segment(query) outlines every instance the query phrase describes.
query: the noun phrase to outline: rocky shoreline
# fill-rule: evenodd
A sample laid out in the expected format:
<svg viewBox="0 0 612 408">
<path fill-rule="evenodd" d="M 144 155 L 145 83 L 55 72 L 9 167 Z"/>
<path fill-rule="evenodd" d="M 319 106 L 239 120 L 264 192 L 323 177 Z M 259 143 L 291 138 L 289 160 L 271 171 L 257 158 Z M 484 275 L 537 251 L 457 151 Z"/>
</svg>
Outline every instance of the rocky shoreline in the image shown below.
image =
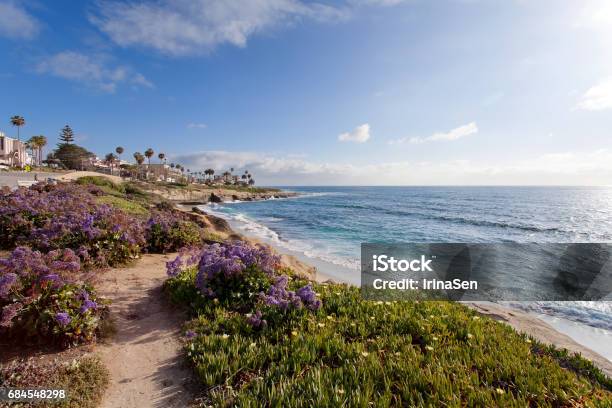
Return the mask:
<svg viewBox="0 0 612 408">
<path fill-rule="evenodd" d="M 224 188 L 200 188 L 184 189 L 162 188 L 155 187 L 146 190 L 147 192 L 155 194 L 168 200 L 186 205 L 200 205 L 210 203 L 216 203 L 236 201 L 257 201 L 273 199 L 295 197 L 298 193 L 273 189 L 253 189 L 253 191 L 249 191 Z"/>
</svg>

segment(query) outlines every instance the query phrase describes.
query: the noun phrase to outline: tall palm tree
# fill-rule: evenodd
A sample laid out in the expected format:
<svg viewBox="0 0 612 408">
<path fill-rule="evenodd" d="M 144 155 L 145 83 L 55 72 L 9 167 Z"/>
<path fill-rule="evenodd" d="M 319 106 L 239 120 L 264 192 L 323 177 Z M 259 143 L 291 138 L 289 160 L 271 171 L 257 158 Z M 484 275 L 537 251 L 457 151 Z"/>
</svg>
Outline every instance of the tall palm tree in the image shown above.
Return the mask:
<svg viewBox="0 0 612 408">
<path fill-rule="evenodd" d="M 159 152 L 158 157 L 161 163 L 163 161 L 165 164 L 165 155 L 164 153 L 160 153 Z"/>
<path fill-rule="evenodd" d="M 117 153 L 119 160 L 121 155 L 124 151 L 124 148 L 121 146 L 117 146 L 119 147 L 116 147 L 115 152 Z"/>
<path fill-rule="evenodd" d="M 105 156 L 105 163 L 109 165 L 111 173 L 112 176 L 113 171 L 113 167 L 118 158 L 113 152 L 109 153 Z"/>
<path fill-rule="evenodd" d="M 38 165 L 40 166 L 42 163 L 43 149 L 47 144 L 47 138 L 43 135 L 39 135 L 37 136 L 38 156 Z"/>
<path fill-rule="evenodd" d="M 143 154 L 139 152 L 135 152 L 133 155 L 134 158 L 138 165 L 142 165 L 145 159 L 144 155 Z"/>
<path fill-rule="evenodd" d="M 27 142 L 28 147 L 32 150 L 32 157 L 36 165 L 41 165 L 42 159 L 42 148 L 47 144 L 47 140 L 45 136 L 41 135 L 37 135 L 31 137 Z M 36 154 L 33 152 L 36 151 Z"/>
<path fill-rule="evenodd" d="M 25 119 L 21 116 L 17 115 L 10 117 L 10 122 L 13 126 L 17 127 L 18 135 L 18 141 L 20 141 L 20 127 L 24 126 L 26 122 L 25 123 Z"/>
<path fill-rule="evenodd" d="M 150 160 L 151 158 L 154 154 L 154 152 L 152 148 L 148 148 L 145 152 L 144 154 L 146 157 L 148 161 L 149 166 L 150 164 Z"/>
</svg>

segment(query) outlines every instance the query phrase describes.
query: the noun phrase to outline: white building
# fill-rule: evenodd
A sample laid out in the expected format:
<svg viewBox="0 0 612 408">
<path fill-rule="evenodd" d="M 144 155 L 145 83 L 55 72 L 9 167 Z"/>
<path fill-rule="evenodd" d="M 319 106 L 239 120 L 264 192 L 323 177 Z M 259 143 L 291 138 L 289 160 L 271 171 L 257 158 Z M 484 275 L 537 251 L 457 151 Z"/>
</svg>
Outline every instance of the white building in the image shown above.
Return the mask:
<svg viewBox="0 0 612 408">
<path fill-rule="evenodd" d="M 29 154 L 28 154 L 24 143 L 13 138 L 8 137 L 4 133 L 0 131 L 0 164 L 2 164 L 13 167 L 23 167 L 31 161 Z"/>
</svg>

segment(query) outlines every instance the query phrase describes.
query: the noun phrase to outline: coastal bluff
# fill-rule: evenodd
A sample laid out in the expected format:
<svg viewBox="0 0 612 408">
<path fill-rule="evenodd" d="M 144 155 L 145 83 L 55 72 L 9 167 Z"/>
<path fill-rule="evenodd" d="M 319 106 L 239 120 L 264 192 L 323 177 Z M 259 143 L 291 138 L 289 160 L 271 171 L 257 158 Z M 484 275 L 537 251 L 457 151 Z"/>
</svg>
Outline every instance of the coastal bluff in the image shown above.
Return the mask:
<svg viewBox="0 0 612 408">
<path fill-rule="evenodd" d="M 218 187 L 196 186 L 183 187 L 165 186 L 161 186 L 147 183 L 143 183 L 140 187 L 149 192 L 171 201 L 194 205 L 212 202 L 249 201 L 256 201 L 281 198 L 287 198 L 297 196 L 297 193 L 268 188 L 249 188 L 241 189 Z"/>
</svg>

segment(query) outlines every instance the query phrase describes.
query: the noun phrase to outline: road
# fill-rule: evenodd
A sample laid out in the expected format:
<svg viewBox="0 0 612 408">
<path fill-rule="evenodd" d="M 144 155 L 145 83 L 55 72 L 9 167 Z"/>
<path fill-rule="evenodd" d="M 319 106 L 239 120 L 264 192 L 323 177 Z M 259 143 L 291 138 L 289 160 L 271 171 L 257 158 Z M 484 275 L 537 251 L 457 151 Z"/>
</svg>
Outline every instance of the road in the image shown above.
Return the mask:
<svg viewBox="0 0 612 408">
<path fill-rule="evenodd" d="M 18 186 L 18 181 L 29 181 L 35 180 L 35 177 L 37 174 L 38 180 L 43 181 L 50 177 L 53 178 L 58 177 L 62 175 L 62 173 L 38 172 L 13 172 L 15 171 L 8 172 L 0 171 L 0 187 L 7 186 L 13 188 Z"/>
</svg>

